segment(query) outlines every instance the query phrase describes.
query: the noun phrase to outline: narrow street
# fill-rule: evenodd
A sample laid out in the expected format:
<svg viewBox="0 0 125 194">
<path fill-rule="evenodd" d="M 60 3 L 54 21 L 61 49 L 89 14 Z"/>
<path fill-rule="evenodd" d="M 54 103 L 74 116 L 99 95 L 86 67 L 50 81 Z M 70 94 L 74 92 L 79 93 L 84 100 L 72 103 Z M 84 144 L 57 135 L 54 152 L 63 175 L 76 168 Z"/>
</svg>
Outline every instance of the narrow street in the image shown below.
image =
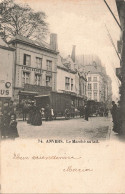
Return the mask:
<svg viewBox="0 0 125 194">
<path fill-rule="evenodd" d="M 33 138 L 58 139 L 73 139 L 78 140 L 82 139 L 87 140 L 105 140 L 110 138 L 111 131 L 112 127 L 112 120 L 110 116 L 109 118 L 103 117 L 93 117 L 89 118 L 89 121 L 85 121 L 84 118 L 76 118 L 68 120 L 63 120 L 63 119 L 45 122 L 44 120 L 42 126 L 33 126 L 29 124 L 28 125 L 26 121 L 18 121 L 18 130 L 20 138 Z"/>
</svg>

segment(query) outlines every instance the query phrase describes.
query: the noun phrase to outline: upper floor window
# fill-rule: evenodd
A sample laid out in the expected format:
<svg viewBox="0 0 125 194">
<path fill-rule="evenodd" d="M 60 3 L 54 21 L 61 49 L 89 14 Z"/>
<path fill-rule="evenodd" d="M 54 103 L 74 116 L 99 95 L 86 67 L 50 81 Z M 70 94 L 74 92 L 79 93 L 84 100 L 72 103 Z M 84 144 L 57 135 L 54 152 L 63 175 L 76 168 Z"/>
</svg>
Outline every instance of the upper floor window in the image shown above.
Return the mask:
<svg viewBox="0 0 125 194">
<path fill-rule="evenodd" d="M 48 71 L 52 71 L 52 61 L 48 60 L 46 62 L 46 66 Z"/>
<path fill-rule="evenodd" d="M 24 54 L 24 64 L 22 65 L 30 66 L 31 64 L 31 56 L 26 54 Z"/>
<path fill-rule="evenodd" d="M 91 77 L 88 77 L 88 81 L 91 81 Z"/>
<path fill-rule="evenodd" d="M 97 77 L 93 77 L 93 81 L 97 81 Z"/>
<path fill-rule="evenodd" d="M 91 90 L 92 89 L 92 85 L 90 84 L 88 84 L 88 90 Z"/>
<path fill-rule="evenodd" d="M 41 69 L 42 67 L 42 58 L 36 57 L 36 64 L 37 68 Z"/>
<path fill-rule="evenodd" d="M 30 73 L 28 72 L 23 72 L 22 83 L 23 85 L 27 83 L 28 85 L 29 83 L 30 77 Z"/>
<path fill-rule="evenodd" d="M 37 74 L 35 74 L 35 83 L 36 85 L 40 85 L 41 77 L 41 75 Z"/>
<path fill-rule="evenodd" d="M 73 89 L 73 79 L 71 79 L 71 92 Z"/>
<path fill-rule="evenodd" d="M 94 83 L 94 90 L 97 90 L 97 83 Z"/>
<path fill-rule="evenodd" d="M 85 87 L 83 82 L 83 94 L 85 94 Z"/>
<path fill-rule="evenodd" d="M 88 97 L 91 101 L 92 97 L 92 93 L 90 92 L 88 92 Z"/>
<path fill-rule="evenodd" d="M 46 76 L 46 86 L 51 86 L 51 77 L 50 76 Z"/>
<path fill-rule="evenodd" d="M 97 100 L 97 92 L 94 92 L 94 100 Z"/>
<path fill-rule="evenodd" d="M 65 78 L 65 88 L 66 90 L 70 90 L 70 78 L 66 77 Z"/>
</svg>

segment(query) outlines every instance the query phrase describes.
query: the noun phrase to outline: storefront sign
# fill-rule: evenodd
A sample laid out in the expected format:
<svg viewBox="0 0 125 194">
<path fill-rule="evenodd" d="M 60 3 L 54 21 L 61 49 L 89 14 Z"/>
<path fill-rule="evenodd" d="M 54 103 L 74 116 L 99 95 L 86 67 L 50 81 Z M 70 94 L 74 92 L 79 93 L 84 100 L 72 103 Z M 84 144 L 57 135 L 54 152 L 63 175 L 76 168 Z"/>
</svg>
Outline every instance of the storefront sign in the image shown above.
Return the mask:
<svg viewBox="0 0 125 194">
<path fill-rule="evenodd" d="M 12 97 L 12 86 L 11 82 L 3 80 L 0 80 L 0 97 Z"/>
</svg>

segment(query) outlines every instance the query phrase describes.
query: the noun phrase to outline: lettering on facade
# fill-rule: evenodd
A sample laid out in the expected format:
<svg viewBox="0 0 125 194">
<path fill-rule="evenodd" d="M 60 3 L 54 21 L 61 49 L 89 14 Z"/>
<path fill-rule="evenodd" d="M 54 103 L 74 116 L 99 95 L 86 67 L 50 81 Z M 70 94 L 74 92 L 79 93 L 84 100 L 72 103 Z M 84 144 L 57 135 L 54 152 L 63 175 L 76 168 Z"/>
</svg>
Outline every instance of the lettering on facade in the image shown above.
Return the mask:
<svg viewBox="0 0 125 194">
<path fill-rule="evenodd" d="M 1 96 L 6 96 L 4 95 L 8 96 L 9 94 L 9 90 L 2 90 L 1 88 L 0 93 Z"/>
<path fill-rule="evenodd" d="M 29 67 L 22 67 L 23 70 L 34 71 L 41 74 L 42 72 L 42 70 L 40 69 Z"/>
<path fill-rule="evenodd" d="M 0 97 L 12 97 L 12 91 L 11 82 L 7 81 L 7 83 L 5 80 L 1 80 L 0 83 Z"/>
</svg>

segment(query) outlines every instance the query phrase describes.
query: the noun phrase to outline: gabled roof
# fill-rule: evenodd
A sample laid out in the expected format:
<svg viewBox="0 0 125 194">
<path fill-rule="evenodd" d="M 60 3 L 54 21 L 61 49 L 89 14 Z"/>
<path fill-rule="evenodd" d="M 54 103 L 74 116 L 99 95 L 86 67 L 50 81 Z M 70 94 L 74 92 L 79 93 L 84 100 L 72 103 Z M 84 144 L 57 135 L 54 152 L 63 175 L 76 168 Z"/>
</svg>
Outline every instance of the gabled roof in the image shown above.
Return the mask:
<svg viewBox="0 0 125 194">
<path fill-rule="evenodd" d="M 16 50 L 12 48 L 8 46 L 8 45 L 0 36 L 0 48 L 7 50 L 11 50 L 13 51 Z"/>
<path fill-rule="evenodd" d="M 9 47 L 7 43 L 1 38 L 0 39 L 0 46 Z"/>
<path fill-rule="evenodd" d="M 11 39 L 8 43 L 10 44 L 14 42 L 19 42 L 33 46 L 43 49 L 45 49 L 51 51 L 55 53 L 59 53 L 58 52 L 52 49 L 49 44 L 44 41 L 39 42 L 35 40 L 32 40 L 28 38 L 21 35 L 16 35 L 15 38 Z"/>
</svg>

